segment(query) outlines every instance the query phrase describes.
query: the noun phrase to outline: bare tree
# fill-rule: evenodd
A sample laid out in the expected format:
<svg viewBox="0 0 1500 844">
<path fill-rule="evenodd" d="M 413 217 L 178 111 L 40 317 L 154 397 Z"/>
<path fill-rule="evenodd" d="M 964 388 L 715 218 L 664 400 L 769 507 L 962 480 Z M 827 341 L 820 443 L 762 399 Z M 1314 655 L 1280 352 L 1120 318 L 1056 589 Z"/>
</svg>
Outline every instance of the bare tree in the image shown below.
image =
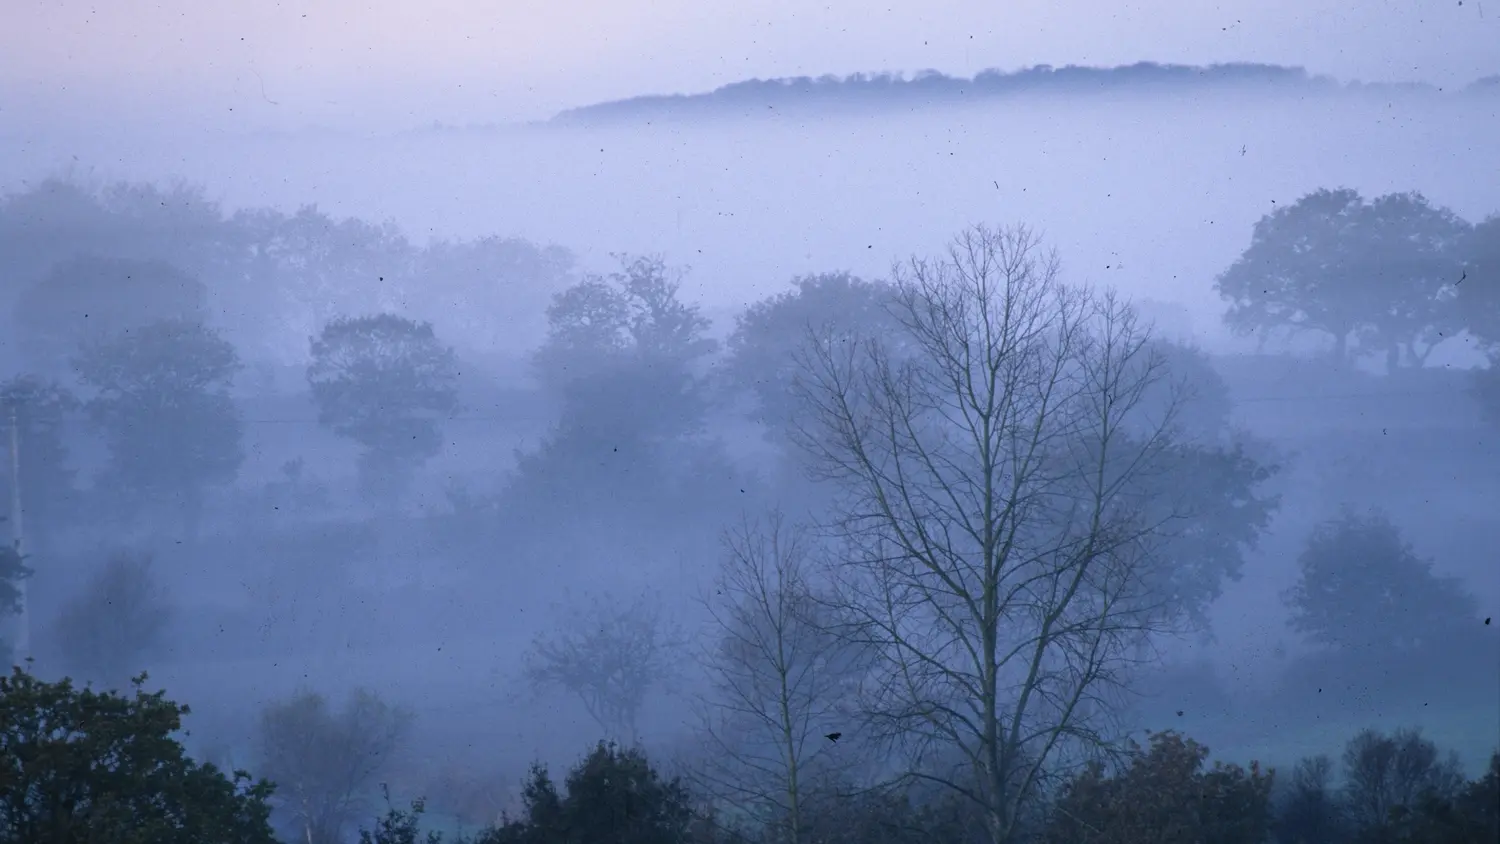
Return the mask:
<svg viewBox="0 0 1500 844">
<path fill-rule="evenodd" d="M 54 625 L 66 668 L 108 688 L 125 688 L 130 678 L 145 668 L 139 662 L 160 644 L 173 610 L 169 600 L 153 574 L 149 555 L 120 551 L 109 557 L 102 568 L 89 578 L 81 591 L 61 608 Z"/>
<path fill-rule="evenodd" d="M 664 619 L 659 600 L 652 594 L 644 594 L 625 604 L 609 596 L 597 595 L 582 603 L 562 608 L 561 622 L 553 633 L 538 634 L 525 658 L 524 677 L 535 693 L 558 688 L 577 696 L 609 740 L 622 740 L 633 746 L 638 740 L 638 719 L 648 691 L 663 684 L 675 673 L 675 660 L 683 643 L 679 627 Z"/>
<path fill-rule="evenodd" d="M 334 844 L 341 841 L 344 829 L 365 807 L 378 776 L 389 764 L 409 732 L 411 713 L 388 704 L 372 691 L 355 690 L 341 711 L 332 712 L 324 696 L 311 692 L 301 692 L 290 699 L 267 707 L 261 714 L 259 735 L 260 773 L 276 784 L 276 800 L 297 826 L 299 836 L 308 844 Z"/>
<path fill-rule="evenodd" d="M 814 584 L 809 533 L 805 528 L 789 524 L 775 511 L 765 521 L 746 520 L 723 535 L 724 557 L 713 595 L 705 601 L 713 628 L 705 664 L 711 689 L 703 714 L 710 752 L 699 774 L 710 791 L 740 809 L 754 812 L 792 844 L 804 840 L 806 802 L 841 747 L 849 747 L 856 729 L 856 685 L 861 667 L 859 650 L 837 637 L 829 613 Z"/>
<path fill-rule="evenodd" d="M 840 490 L 832 525 L 844 548 L 835 571 L 839 609 L 856 617 L 844 634 L 878 650 L 863 706 L 874 735 L 905 755 L 909 775 L 941 784 L 973 800 L 983 812 L 992 842 L 1013 841 L 1032 801 L 1063 764 L 1114 746 L 1113 699 L 1151 634 L 1175 628 L 1183 603 L 1172 594 L 1170 574 L 1152 569 L 1160 542 L 1180 510 L 1163 513 L 1162 459 L 1171 451 L 1175 401 L 1142 403 L 1146 390 L 1166 376 L 1156 343 L 1119 298 L 1061 284 L 1058 260 L 1025 226 L 998 230 L 975 226 L 954 239 L 944 258 L 896 266 L 895 337 L 811 336 L 803 350 L 796 387 L 805 412 L 795 435 L 819 477 Z M 937 762 L 957 755 L 959 769 Z"/>
<path fill-rule="evenodd" d="M 1388 735 L 1366 728 L 1349 741 L 1343 754 L 1344 772 L 1343 798 L 1349 817 L 1358 831 L 1370 831 L 1392 821 L 1392 812 L 1398 808 L 1414 809 L 1422 797 L 1430 795 L 1450 799 L 1462 789 L 1465 780 L 1460 762 L 1453 752 L 1444 758 L 1434 743 L 1422 736 L 1420 729 L 1399 729 Z"/>
</svg>

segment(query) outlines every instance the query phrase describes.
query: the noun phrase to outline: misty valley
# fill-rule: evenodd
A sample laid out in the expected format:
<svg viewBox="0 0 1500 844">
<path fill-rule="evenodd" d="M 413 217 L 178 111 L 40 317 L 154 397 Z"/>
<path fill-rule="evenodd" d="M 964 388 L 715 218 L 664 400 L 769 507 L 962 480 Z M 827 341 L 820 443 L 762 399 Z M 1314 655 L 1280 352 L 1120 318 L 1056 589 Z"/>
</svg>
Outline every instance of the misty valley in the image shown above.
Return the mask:
<svg viewBox="0 0 1500 844">
<path fill-rule="evenodd" d="M 1032 76 L 953 80 L 874 77 L 736 86 L 713 101 L 623 101 L 538 126 L 439 128 L 384 138 L 257 136 L 208 147 L 165 138 L 112 161 L 98 138 L 78 145 L 99 171 L 27 148 L 0 165 L 1 425 L 5 426 L 0 567 L 0 646 L 14 670 L 0 682 L 0 842 L 282 842 L 388 844 L 1012 844 L 1491 844 L 1500 839 L 1500 518 L 1500 160 L 1472 138 L 1495 136 L 1494 85 L 1457 94 L 1340 89 L 1222 69 L 1224 88 L 1187 89 L 1180 68 L 1157 91 L 1122 75 L 1118 93 L 1006 93 Z M 1057 90 L 1096 83 L 1046 71 Z"/>
</svg>

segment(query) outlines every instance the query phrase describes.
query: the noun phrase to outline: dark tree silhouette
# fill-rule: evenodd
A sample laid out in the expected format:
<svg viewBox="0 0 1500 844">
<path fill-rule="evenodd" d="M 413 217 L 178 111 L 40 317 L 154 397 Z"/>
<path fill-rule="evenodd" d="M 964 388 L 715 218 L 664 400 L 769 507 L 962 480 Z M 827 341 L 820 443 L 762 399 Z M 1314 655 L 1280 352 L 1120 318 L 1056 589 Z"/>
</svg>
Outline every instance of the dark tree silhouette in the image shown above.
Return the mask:
<svg viewBox="0 0 1500 844">
<path fill-rule="evenodd" d="M 442 448 L 441 423 L 458 408 L 458 365 L 455 353 L 437 339 L 430 323 L 418 323 L 391 313 L 361 318 L 341 318 L 328 323 L 311 342 L 312 360 L 306 372 L 322 425 L 362 446 L 359 467 L 363 489 L 377 502 L 392 507 L 409 486 L 416 470 Z"/>
<path fill-rule="evenodd" d="M 110 452 L 109 463 L 95 487 L 108 491 L 114 502 L 129 511 L 156 506 L 168 507 L 180 514 L 187 534 L 196 534 L 207 489 L 234 479 L 244 458 L 240 412 L 229 394 L 229 386 L 241 366 L 236 350 L 215 331 L 199 323 L 165 319 L 85 346 L 74 362 L 79 379 L 95 393 L 85 404 L 91 419 L 103 434 Z"/>
<path fill-rule="evenodd" d="M 1270 797 L 1274 777 L 1252 762 L 1248 772 L 1236 765 L 1215 764 L 1211 769 L 1203 770 L 1209 749 L 1169 731 L 1152 735 L 1148 750 L 1135 745 L 1128 766 L 1110 777 L 1101 763 L 1094 763 L 1064 787 L 1045 838 L 1051 844 L 1135 844 L 1142 841 L 1178 844 L 1212 841 L 1218 844 L 1262 844 L 1271 826 Z"/>
<path fill-rule="evenodd" d="M 1391 520 L 1379 511 L 1363 516 L 1347 510 L 1339 517 L 1316 526 L 1299 557 L 1300 578 L 1283 597 L 1292 613 L 1291 627 L 1319 644 L 1346 650 L 1361 649 L 1388 656 L 1450 641 L 1449 635 L 1474 623 L 1478 613 L 1477 601 L 1457 580 L 1433 573 L 1431 562 L 1418 557 Z"/>
<path fill-rule="evenodd" d="M 1215 288 L 1230 306 L 1224 318 L 1230 328 L 1242 334 L 1316 330 L 1332 336 L 1334 356 L 1342 363 L 1354 351 L 1384 351 L 1388 369 L 1423 364 L 1434 347 L 1461 328 L 1449 303 L 1462 268 L 1462 243 L 1471 226 L 1445 209 L 1434 207 L 1419 193 L 1392 194 L 1367 202 L 1354 190 L 1325 188 L 1265 216 L 1255 225 L 1249 248 L 1216 281 Z"/>
<path fill-rule="evenodd" d="M 136 679 L 133 696 L 74 689 L 70 681 L 42 682 L 17 666 L 9 677 L 0 677 L 0 841 L 81 844 L 92 842 L 151 842 L 155 844 L 200 844 L 217 841 L 238 844 L 276 844 L 268 822 L 271 785 L 238 770 L 228 777 L 212 765 L 192 761 L 175 736 L 188 709 L 165 699 L 163 692 L 144 693 L 145 674 Z"/>
</svg>

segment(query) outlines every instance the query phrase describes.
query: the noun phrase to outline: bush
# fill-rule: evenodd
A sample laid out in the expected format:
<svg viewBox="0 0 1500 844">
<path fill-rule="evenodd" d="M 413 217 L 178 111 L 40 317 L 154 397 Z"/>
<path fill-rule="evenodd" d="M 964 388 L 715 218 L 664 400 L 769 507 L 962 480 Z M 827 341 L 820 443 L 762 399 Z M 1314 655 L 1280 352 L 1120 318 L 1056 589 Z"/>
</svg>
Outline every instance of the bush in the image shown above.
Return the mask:
<svg viewBox="0 0 1500 844">
<path fill-rule="evenodd" d="M 525 817 L 518 819 L 505 819 L 500 826 L 478 837 L 476 844 L 669 844 L 688 842 L 693 816 L 689 795 L 679 779 L 663 780 L 640 749 L 623 750 L 613 744 L 601 743 L 569 773 L 565 783 L 566 794 L 560 795 L 544 767 L 534 767 L 523 791 Z"/>
<path fill-rule="evenodd" d="M 141 690 L 147 676 L 136 677 L 134 697 L 75 689 L 69 680 L 47 684 L 17 666 L 8 678 L 0 678 L 0 844 L 115 842 L 126 844 L 275 844 L 268 820 L 272 786 L 239 770 L 227 777 L 214 766 L 192 761 L 174 736 L 188 708 Z"/>
<path fill-rule="evenodd" d="M 1064 788 L 1045 837 L 1049 844 L 1196 844 L 1207 840 L 1220 844 L 1262 844 L 1270 828 L 1270 794 L 1274 774 L 1261 772 L 1257 763 L 1252 763 L 1248 772 L 1238 766 L 1216 763 L 1211 770 L 1202 769 L 1209 749 L 1170 731 L 1152 734 L 1147 752 L 1133 742 L 1131 764 L 1111 777 L 1105 775 L 1103 764 L 1093 763 Z"/>
</svg>

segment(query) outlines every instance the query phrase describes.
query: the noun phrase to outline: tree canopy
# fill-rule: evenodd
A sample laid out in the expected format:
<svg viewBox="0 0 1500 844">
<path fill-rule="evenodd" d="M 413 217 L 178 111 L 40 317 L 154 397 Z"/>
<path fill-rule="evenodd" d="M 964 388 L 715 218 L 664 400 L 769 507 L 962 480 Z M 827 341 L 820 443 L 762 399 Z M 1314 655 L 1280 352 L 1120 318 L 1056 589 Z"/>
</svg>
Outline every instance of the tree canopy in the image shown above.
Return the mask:
<svg viewBox="0 0 1500 844">
<path fill-rule="evenodd" d="M 1354 353 L 1383 352 L 1389 369 L 1423 364 L 1435 346 L 1464 327 L 1450 304 L 1463 269 L 1462 245 L 1471 226 L 1446 209 L 1433 206 L 1421 193 L 1390 194 L 1368 202 L 1352 189 L 1322 189 L 1268 214 L 1255 224 L 1249 248 L 1216 280 L 1215 288 L 1230 305 L 1224 321 L 1239 334 L 1316 331 L 1332 336 L 1335 357 L 1342 361 Z"/>
<path fill-rule="evenodd" d="M 773 437 L 784 437 L 797 408 L 793 385 L 797 372 L 795 354 L 812 331 L 837 334 L 853 332 L 890 337 L 897 325 L 889 310 L 894 303 L 894 290 L 886 282 L 868 281 L 843 271 L 798 277 L 792 281 L 793 288 L 754 303 L 738 316 L 736 326 L 728 341 L 723 373 L 728 388 L 747 394 L 754 400 L 754 414 Z"/>
<path fill-rule="evenodd" d="M 535 372 L 545 391 L 558 403 L 558 419 L 551 432 L 534 448 L 518 453 L 517 480 L 511 489 L 523 509 L 568 500 L 572 513 L 606 511 L 615 517 L 628 508 L 634 518 L 670 510 L 679 519 L 681 506 L 703 507 L 705 479 L 732 475 L 712 441 L 702 435 L 709 402 L 704 369 L 718 343 L 706 334 L 710 324 L 698 308 L 679 297 L 681 271 L 669 268 L 660 258 L 620 256 L 622 270 L 606 278 L 591 277 L 558 294 L 548 309 L 548 338 L 533 358 Z"/>
<path fill-rule="evenodd" d="M 70 681 L 45 682 L 16 666 L 8 677 L 0 677 L 0 841 L 4 844 L 87 844 L 104 841 L 126 844 L 276 844 L 268 822 L 271 785 L 239 770 L 228 776 L 212 765 L 191 760 L 175 736 L 188 709 L 166 699 L 163 692 L 144 693 L 145 674 L 137 678 L 133 695 L 75 689 Z"/>
<path fill-rule="evenodd" d="M 679 296 L 681 271 L 670 269 L 661 258 L 619 256 L 622 270 L 606 278 L 592 277 L 558 294 L 548 309 L 549 337 L 535 355 L 535 365 L 544 385 L 558 392 L 563 402 L 563 426 L 594 430 L 606 440 L 646 444 L 668 442 L 699 430 L 707 402 L 699 363 L 716 350 L 717 342 L 707 336 L 710 323 L 697 306 L 683 302 Z"/>
<path fill-rule="evenodd" d="M 32 370 L 52 375 L 66 370 L 67 361 L 81 347 L 107 340 L 161 320 L 204 321 L 207 312 L 206 289 L 198 279 L 163 261 L 83 255 L 62 261 L 22 295 L 15 311 L 22 346 Z"/>
<path fill-rule="evenodd" d="M 418 466 L 441 451 L 441 423 L 458 408 L 458 360 L 453 350 L 438 340 L 431 325 L 386 313 L 367 317 L 334 319 L 311 342 L 311 358 L 306 375 L 319 411 L 319 423 L 362 446 L 359 466 L 363 488 L 377 500 L 390 502 L 404 492 Z"/>
<path fill-rule="evenodd" d="M 601 743 L 568 773 L 561 795 L 544 767 L 534 767 L 523 789 L 524 816 L 506 820 L 496 829 L 480 837 L 477 844 L 686 844 L 693 813 L 688 790 L 679 780 L 662 778 L 642 750 Z"/>
<path fill-rule="evenodd" d="M 1298 559 L 1300 578 L 1283 596 L 1292 614 L 1290 625 L 1317 643 L 1341 649 L 1366 649 L 1385 656 L 1432 647 L 1478 619 L 1477 600 L 1456 579 L 1435 574 L 1431 562 L 1418 556 L 1389 517 L 1379 511 L 1363 515 L 1347 509 L 1342 515 L 1315 527 Z"/>
<path fill-rule="evenodd" d="M 195 533 L 206 488 L 234 479 L 243 460 L 243 423 L 228 389 L 241 366 L 236 349 L 213 330 L 200 323 L 178 320 L 161 320 L 85 346 L 74 361 L 80 380 L 94 392 L 85 405 L 93 423 L 101 430 L 109 448 L 109 464 L 95 486 L 111 491 L 117 502 L 134 508 L 167 505 L 181 514 L 187 532 Z"/>
<path fill-rule="evenodd" d="M 1127 766 L 1109 776 L 1102 764 L 1093 763 L 1065 786 L 1045 839 L 1050 844 L 1130 844 L 1147 840 L 1164 844 L 1193 844 L 1210 840 L 1219 844 L 1261 844 L 1271 828 L 1271 791 L 1274 777 L 1253 763 L 1248 772 L 1236 765 L 1217 763 L 1205 770 L 1208 748 L 1170 731 L 1153 734 L 1146 750 L 1134 744 Z"/>
</svg>

